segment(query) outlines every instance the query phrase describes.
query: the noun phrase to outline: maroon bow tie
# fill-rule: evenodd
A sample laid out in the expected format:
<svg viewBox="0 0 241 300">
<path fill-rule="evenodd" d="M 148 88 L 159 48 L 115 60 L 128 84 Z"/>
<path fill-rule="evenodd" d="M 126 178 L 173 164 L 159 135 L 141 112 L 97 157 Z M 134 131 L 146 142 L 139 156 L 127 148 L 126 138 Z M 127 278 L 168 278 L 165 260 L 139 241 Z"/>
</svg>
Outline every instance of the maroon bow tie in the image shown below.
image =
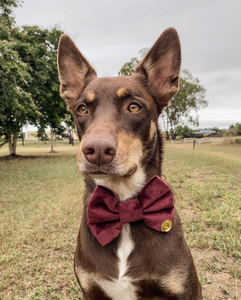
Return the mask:
<svg viewBox="0 0 241 300">
<path fill-rule="evenodd" d="M 97 185 L 89 200 L 87 211 L 87 222 L 92 232 L 101 245 L 104 246 L 112 241 L 120 234 L 123 224 L 142 220 L 150 227 L 160 232 L 167 232 L 171 229 L 174 211 L 174 202 L 172 192 L 166 182 L 157 176 L 153 176 L 146 184 L 137 197 L 123 202 L 117 202 L 113 192 L 107 188 Z"/>
</svg>

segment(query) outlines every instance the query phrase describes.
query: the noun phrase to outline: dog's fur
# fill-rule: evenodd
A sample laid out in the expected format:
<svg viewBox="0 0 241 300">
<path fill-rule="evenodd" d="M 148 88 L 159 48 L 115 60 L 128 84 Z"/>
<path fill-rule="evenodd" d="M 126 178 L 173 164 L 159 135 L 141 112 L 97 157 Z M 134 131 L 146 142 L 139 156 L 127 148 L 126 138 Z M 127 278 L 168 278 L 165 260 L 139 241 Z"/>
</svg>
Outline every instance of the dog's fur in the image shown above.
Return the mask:
<svg viewBox="0 0 241 300">
<path fill-rule="evenodd" d="M 125 224 L 119 237 L 104 247 L 100 245 L 88 227 L 86 210 L 88 201 L 96 185 L 101 185 L 109 188 L 115 193 L 119 202 L 135 197 L 150 178 L 155 175 L 162 176 L 163 141 L 158 126 L 158 118 L 163 109 L 178 90 L 178 83 L 181 61 L 181 54 L 179 38 L 175 29 L 171 28 L 165 30 L 137 67 L 134 75 L 110 78 L 97 78 L 95 71 L 83 56 L 70 38 L 66 34 L 61 37 L 58 53 L 58 60 L 59 76 L 61 84 L 61 93 L 74 117 L 77 132 L 80 142 L 77 160 L 80 171 L 84 174 L 86 189 L 84 199 L 84 208 L 75 256 L 75 272 L 83 293 L 85 300 L 198 300 L 202 300 L 201 289 L 191 255 L 184 238 L 181 223 L 178 215 L 175 210 L 172 229 L 169 234 L 164 234 L 147 227 L 143 221 Z M 92 144 L 100 151 L 98 158 L 93 158 Z"/>
</svg>

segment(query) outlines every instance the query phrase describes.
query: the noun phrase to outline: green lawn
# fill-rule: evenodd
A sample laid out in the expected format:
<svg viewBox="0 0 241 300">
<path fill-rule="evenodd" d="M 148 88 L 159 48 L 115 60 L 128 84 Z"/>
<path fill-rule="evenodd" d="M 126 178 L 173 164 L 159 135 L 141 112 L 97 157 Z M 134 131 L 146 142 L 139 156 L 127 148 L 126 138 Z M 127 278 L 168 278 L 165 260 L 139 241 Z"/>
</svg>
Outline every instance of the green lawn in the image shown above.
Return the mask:
<svg viewBox="0 0 241 300">
<path fill-rule="evenodd" d="M 202 281 L 204 294 L 210 299 L 241 299 L 241 145 L 196 145 L 196 149 L 192 150 L 192 144 L 168 144 L 166 148 L 163 174 L 164 173 L 175 191 L 177 207 L 180 213 L 185 232 L 186 238 L 194 256 L 200 278 Z M 211 280 L 213 284 L 207 284 L 207 280 Z"/>
<path fill-rule="evenodd" d="M 49 149 L 45 144 L 37 148 L 35 143 L 18 148 L 18 154 L 51 156 L 41 158 L 0 161 L 0 299 L 6 300 L 25 299 L 35 300 L 40 299 L 82 299 L 73 271 L 73 258 L 81 213 L 81 202 L 83 187 L 83 182 L 75 163 L 75 154 L 78 146 L 71 147 L 67 142 L 56 144 L 56 154 L 48 154 Z M 167 144 L 163 171 L 169 183 L 174 189 L 176 200 L 176 206 L 181 216 L 187 240 L 193 254 L 200 278 L 202 282 L 205 299 L 241 299 L 241 165 L 241 145 L 197 145 L 193 152 L 191 144 Z M 6 146 L 0 150 L 0 156 L 8 153 Z M 213 282 L 208 285 L 207 280 Z"/>
<path fill-rule="evenodd" d="M 73 154 L 66 155 L 55 157 L 25 160 L 0 161 L 0 172 L 1 176 L 0 185 L 0 245 L 0 299 L 8 300 L 19 299 L 79 299 L 80 293 L 73 272 L 73 258 L 81 213 L 81 204 L 83 181 L 78 172 Z"/>
<path fill-rule="evenodd" d="M 47 156 L 45 155 L 54 156 L 50 152 L 51 147 L 50 142 L 51 141 L 40 141 L 38 144 L 37 141 L 25 141 L 24 146 L 19 140 L 17 147 L 17 154 L 20 155 L 36 155 Z M 68 155 L 76 153 L 77 145 L 78 147 L 78 143 L 76 140 L 74 147 L 71 145 L 69 145 L 68 140 L 56 140 L 54 143 L 54 151 L 56 152 L 54 155 L 62 155 L 66 154 Z M 0 150 L 0 157 L 8 155 L 9 153 L 8 145 L 4 145 Z"/>
</svg>

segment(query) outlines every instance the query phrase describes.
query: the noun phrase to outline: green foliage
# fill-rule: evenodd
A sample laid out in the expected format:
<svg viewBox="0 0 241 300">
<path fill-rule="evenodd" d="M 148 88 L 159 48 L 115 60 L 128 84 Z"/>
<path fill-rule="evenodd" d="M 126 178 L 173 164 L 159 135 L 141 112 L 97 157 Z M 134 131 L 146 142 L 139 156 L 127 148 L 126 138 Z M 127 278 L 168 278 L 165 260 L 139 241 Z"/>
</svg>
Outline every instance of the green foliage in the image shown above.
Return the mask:
<svg viewBox="0 0 241 300">
<path fill-rule="evenodd" d="M 241 123 L 236 123 L 235 128 L 236 126 L 237 135 L 241 135 Z"/>
<path fill-rule="evenodd" d="M 136 58 L 131 58 L 131 61 L 127 63 L 126 62 L 118 73 L 118 75 L 125 76 L 129 76 L 133 74 L 134 74 L 134 72 L 135 68 L 139 62 L 140 61 Z"/>
<path fill-rule="evenodd" d="M 232 125 L 234 124 L 230 125 L 228 130 L 227 135 L 237 135 L 237 129 L 236 125 Z M 238 122 L 237 124 L 239 124 Z"/>
<path fill-rule="evenodd" d="M 5 40 L 0 41 L 0 78 L 1 76 L 0 85 L 0 135 L 6 135 L 5 142 L 9 141 L 12 135 L 17 135 L 21 129 L 29 121 L 29 117 L 33 119 L 37 117 L 38 112 L 30 93 L 27 90 L 28 86 L 31 81 L 31 77 L 29 73 L 29 66 L 21 60 L 17 51 L 15 52 L 16 42 L 9 42 Z"/>
<path fill-rule="evenodd" d="M 183 136 L 181 135 L 185 132 L 193 132 L 195 131 L 186 125 L 184 126 L 178 125 L 176 128 L 175 132 L 177 136 Z"/>
<path fill-rule="evenodd" d="M 25 137 L 25 132 L 20 132 L 18 135 L 18 139 L 24 139 Z"/>
<path fill-rule="evenodd" d="M 230 125 L 228 131 L 229 135 L 241 135 L 241 123 L 236 123 L 235 125 L 231 124 L 233 125 Z"/>
<path fill-rule="evenodd" d="M 13 35 L 18 41 L 18 44 L 16 49 L 24 62 L 30 66 L 31 81 L 28 87 L 28 91 L 32 96 L 33 100 L 37 107 L 40 114 L 39 118 L 32 120 L 39 129 L 40 134 L 49 125 L 54 131 L 54 132 L 59 134 L 64 130 L 60 123 L 67 113 L 65 102 L 59 95 L 59 85 L 56 61 L 57 61 L 57 54 L 58 42 L 61 35 L 63 33 L 59 28 L 55 27 L 49 30 L 47 29 L 42 29 L 37 26 L 25 26 L 21 29 L 15 28 Z"/>
<path fill-rule="evenodd" d="M 9 40 L 10 34 L 10 30 L 15 22 L 13 17 L 11 16 L 13 8 L 14 8 L 21 4 L 22 1 L 14 0 L 0 0 L 0 40 Z"/>
<path fill-rule="evenodd" d="M 118 73 L 118 75 L 125 76 L 129 76 L 133 74 L 134 74 L 135 68 L 139 63 L 142 58 L 145 56 L 149 49 L 148 48 L 144 48 L 139 51 L 140 57 L 141 59 L 137 58 L 131 58 L 131 61 L 124 64 L 123 66 Z"/>
<path fill-rule="evenodd" d="M 42 29 L 37 26 L 25 26 L 21 28 L 14 27 L 15 20 L 11 15 L 12 9 L 23 2 L 16 0 L 0 0 L 0 75 L 1 79 L 0 84 L 0 135 L 6 135 L 4 142 L 9 142 L 12 136 L 18 136 L 21 132 L 21 128 L 25 125 L 29 123 L 36 125 L 39 129 L 39 136 L 44 137 L 45 127 L 50 126 L 55 133 L 61 134 L 64 129 L 61 123 L 67 112 L 65 104 L 59 94 L 59 86 L 56 60 L 57 62 L 57 50 L 59 38 L 63 32 L 57 27 L 50 29 Z"/>
</svg>

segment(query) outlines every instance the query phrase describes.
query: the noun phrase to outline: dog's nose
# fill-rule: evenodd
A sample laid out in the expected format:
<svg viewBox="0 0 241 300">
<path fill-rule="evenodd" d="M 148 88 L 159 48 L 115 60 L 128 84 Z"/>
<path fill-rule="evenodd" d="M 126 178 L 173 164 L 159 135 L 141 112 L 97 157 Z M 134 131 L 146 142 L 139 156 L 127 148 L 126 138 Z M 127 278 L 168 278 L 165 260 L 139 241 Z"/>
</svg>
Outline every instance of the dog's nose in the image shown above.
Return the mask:
<svg viewBox="0 0 241 300">
<path fill-rule="evenodd" d="M 88 161 L 99 166 L 109 163 L 113 160 L 116 154 L 116 150 L 115 143 L 113 140 L 108 137 L 98 137 L 94 136 L 89 138 L 83 143 L 82 147 L 82 151 L 87 161 Z"/>
</svg>

